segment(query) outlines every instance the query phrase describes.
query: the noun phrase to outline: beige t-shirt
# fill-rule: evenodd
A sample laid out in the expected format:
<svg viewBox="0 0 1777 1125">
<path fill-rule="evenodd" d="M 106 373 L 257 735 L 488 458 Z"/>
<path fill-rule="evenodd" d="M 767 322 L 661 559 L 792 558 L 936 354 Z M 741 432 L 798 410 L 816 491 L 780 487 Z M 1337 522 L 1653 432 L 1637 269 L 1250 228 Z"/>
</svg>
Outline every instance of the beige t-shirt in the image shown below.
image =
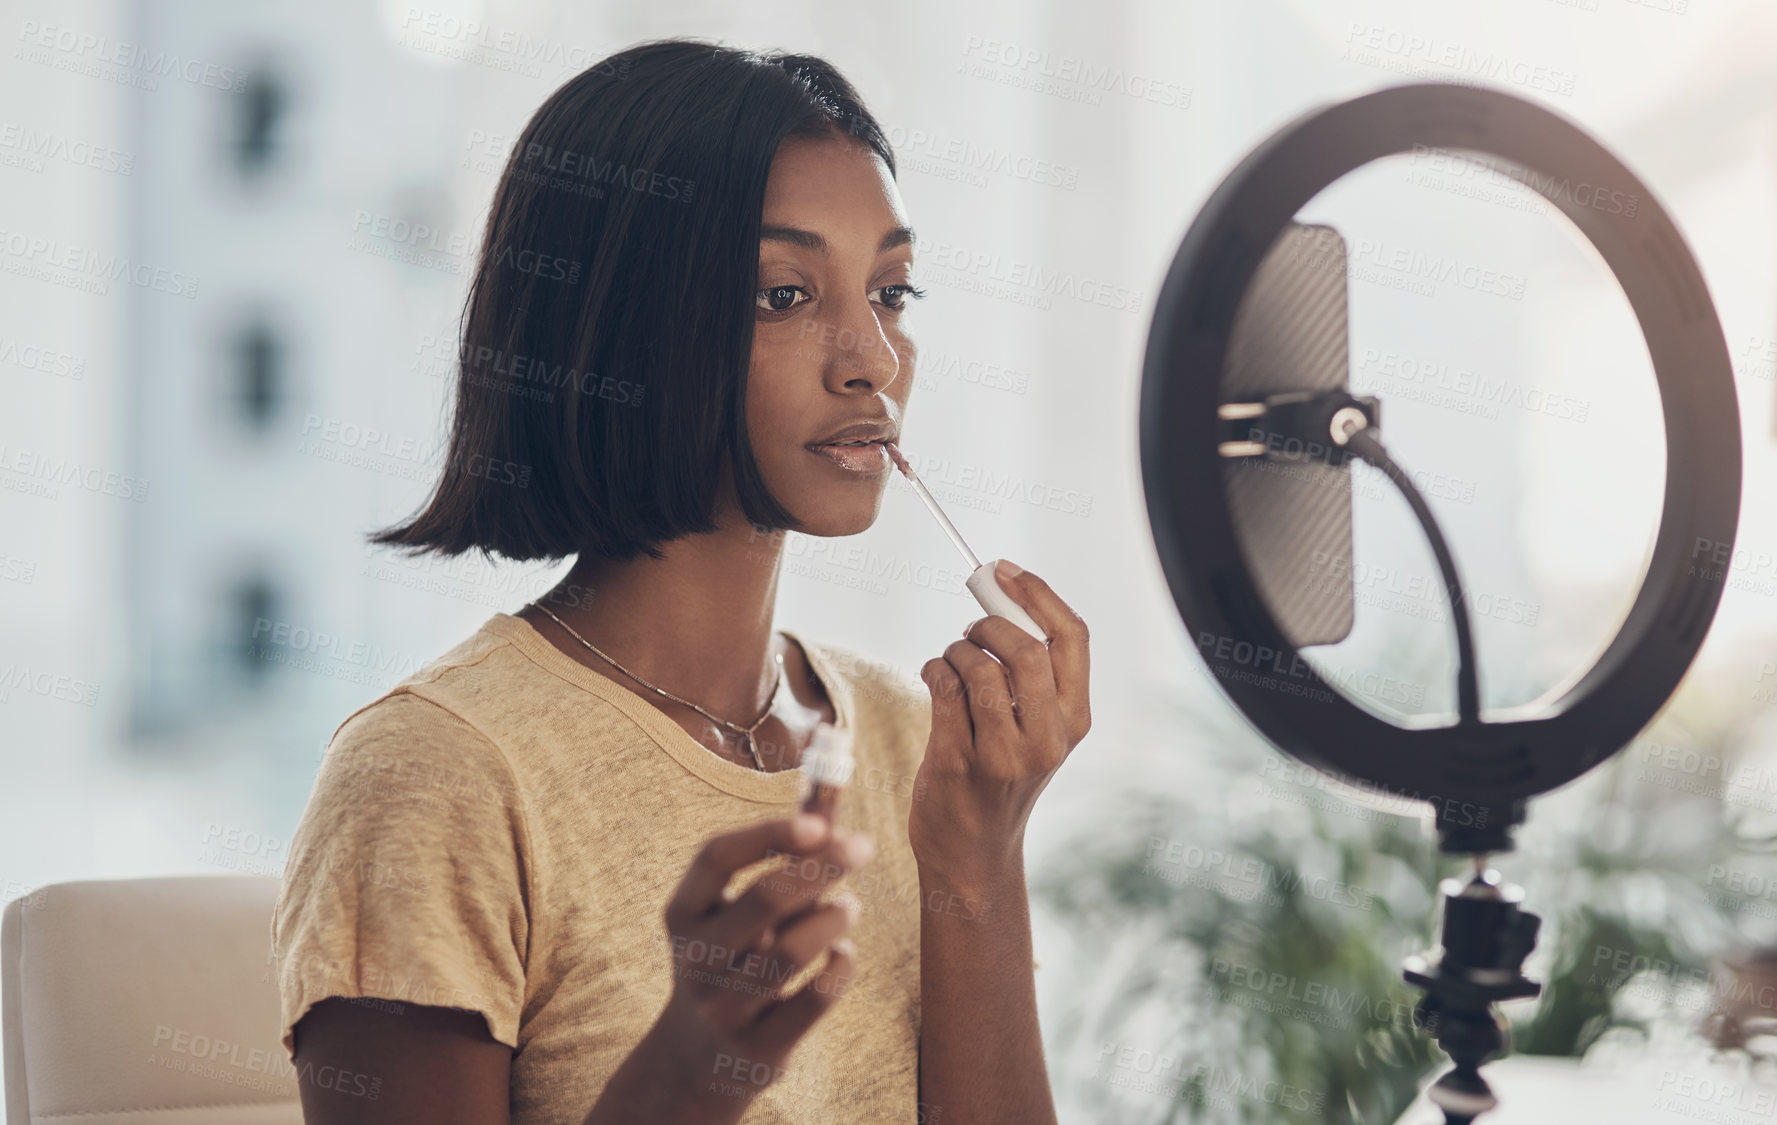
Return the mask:
<svg viewBox="0 0 1777 1125">
<path fill-rule="evenodd" d="M 298 829 L 271 927 L 285 1050 L 293 1050 L 292 1026 L 316 1002 L 331 995 L 454 1007 L 482 1012 L 495 1039 L 514 1048 L 510 1103 L 514 1125 L 581 1125 L 608 1080 L 663 1009 L 672 989 L 673 956 L 662 918 L 666 902 L 705 837 L 796 811 L 799 771 L 763 773 L 716 756 L 644 697 L 570 659 L 522 619 L 500 612 L 460 644 L 345 720 L 332 738 Z M 838 726 L 853 732 L 856 773 L 839 806 L 838 825 L 873 835 L 877 854 L 841 883 L 859 898 L 863 911 L 851 929 L 858 969 L 846 993 L 793 1049 L 784 1071 L 746 1113 L 747 1125 L 841 1121 L 916 1123 L 919 1010 L 919 884 L 906 828 L 916 773 L 930 728 L 930 700 L 918 678 L 833 646 L 804 642 L 788 630 L 833 702 Z M 733 1090 L 758 1070 L 739 1058 L 709 1078 L 720 1089 Z M 734 886 L 743 887 L 778 864 L 770 859 L 743 869 Z"/>
</svg>

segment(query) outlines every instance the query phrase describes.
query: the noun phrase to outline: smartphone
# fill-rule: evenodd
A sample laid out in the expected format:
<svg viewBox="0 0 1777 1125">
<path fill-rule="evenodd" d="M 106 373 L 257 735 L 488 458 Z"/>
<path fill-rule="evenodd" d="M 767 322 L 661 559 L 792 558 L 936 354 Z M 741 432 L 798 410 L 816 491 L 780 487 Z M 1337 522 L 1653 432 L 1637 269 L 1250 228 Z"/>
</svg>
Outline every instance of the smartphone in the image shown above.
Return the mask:
<svg viewBox="0 0 1777 1125">
<path fill-rule="evenodd" d="M 1297 648 L 1337 643 L 1349 635 L 1356 616 L 1352 574 L 1353 476 L 1349 462 L 1335 466 L 1276 447 L 1264 455 L 1223 458 L 1223 485 L 1246 567 L 1286 638 Z M 1221 377 L 1221 403 L 1255 403 L 1272 394 L 1345 388 L 1349 382 L 1347 255 L 1344 238 L 1331 226 L 1293 223 L 1287 224 L 1261 262 L 1237 310 Z"/>
</svg>

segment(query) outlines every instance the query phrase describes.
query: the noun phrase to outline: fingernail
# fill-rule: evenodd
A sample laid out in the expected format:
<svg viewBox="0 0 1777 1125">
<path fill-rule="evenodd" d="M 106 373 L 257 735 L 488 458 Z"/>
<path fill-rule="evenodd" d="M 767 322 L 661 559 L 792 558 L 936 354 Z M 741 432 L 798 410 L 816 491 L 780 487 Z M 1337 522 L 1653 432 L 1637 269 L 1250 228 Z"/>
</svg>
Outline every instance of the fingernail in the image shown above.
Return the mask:
<svg viewBox="0 0 1777 1125">
<path fill-rule="evenodd" d="M 842 937 L 835 940 L 832 944 L 832 949 L 837 952 L 849 957 L 854 957 L 856 953 L 856 947 L 854 942 L 850 938 Z"/>
<path fill-rule="evenodd" d="M 855 835 L 847 840 L 845 846 L 847 860 L 852 867 L 860 866 L 874 855 L 874 843 L 868 835 Z"/>
<path fill-rule="evenodd" d="M 1013 578 L 1022 573 L 1024 569 L 1008 559 L 1002 559 L 997 562 L 996 571 L 1002 577 Z"/>
<path fill-rule="evenodd" d="M 813 813 L 800 813 L 792 820 L 792 837 L 796 844 L 803 846 L 815 844 L 825 836 L 828 823 L 826 817 Z"/>
</svg>

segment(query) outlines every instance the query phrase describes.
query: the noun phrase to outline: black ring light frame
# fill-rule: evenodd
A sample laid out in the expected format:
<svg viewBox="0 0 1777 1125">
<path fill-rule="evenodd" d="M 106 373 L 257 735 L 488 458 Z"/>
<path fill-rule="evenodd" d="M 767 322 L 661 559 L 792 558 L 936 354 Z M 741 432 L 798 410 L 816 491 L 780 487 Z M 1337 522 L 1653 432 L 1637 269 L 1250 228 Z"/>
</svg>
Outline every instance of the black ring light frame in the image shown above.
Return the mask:
<svg viewBox="0 0 1777 1125">
<path fill-rule="evenodd" d="M 1573 123 L 1546 109 L 1500 92 L 1435 82 L 1390 88 L 1307 113 L 1273 135 L 1243 160 L 1212 195 L 1185 236 L 1160 292 L 1145 356 L 1140 425 L 1141 460 L 1148 510 L 1164 574 L 1199 653 L 1241 711 L 1275 746 L 1317 768 L 1404 798 L 1431 801 L 1441 832 L 1489 842 L 1445 851 L 1510 848 L 1507 827 L 1522 820 L 1524 800 L 1578 777 L 1630 741 L 1660 709 L 1688 670 L 1719 604 L 1735 535 L 1741 487 L 1739 419 L 1729 353 L 1701 272 L 1670 217 L 1629 169 Z M 1418 146 L 1504 159 L 1545 179 L 1539 192 L 1573 221 L 1609 265 L 1640 323 L 1663 403 L 1667 457 L 1663 513 L 1644 582 L 1617 634 L 1596 662 L 1550 709 L 1469 724 L 1396 726 L 1355 705 L 1297 656 L 1246 570 L 1223 487 L 1216 426 L 1223 363 L 1236 311 L 1262 257 L 1293 216 L 1326 186 L 1365 164 Z M 1587 206 L 1614 191 L 1636 199 L 1632 214 Z M 1251 682 L 1287 668 L 1293 691 Z M 1563 185 L 1591 185 L 1601 193 L 1563 190 Z"/>
</svg>

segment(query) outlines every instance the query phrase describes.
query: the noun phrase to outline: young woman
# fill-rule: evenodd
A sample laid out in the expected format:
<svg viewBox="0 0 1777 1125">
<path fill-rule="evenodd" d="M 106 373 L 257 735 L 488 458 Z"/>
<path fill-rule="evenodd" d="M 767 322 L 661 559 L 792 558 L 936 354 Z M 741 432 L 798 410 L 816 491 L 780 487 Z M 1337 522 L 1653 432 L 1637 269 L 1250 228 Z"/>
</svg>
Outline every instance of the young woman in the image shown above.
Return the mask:
<svg viewBox="0 0 1777 1125">
<path fill-rule="evenodd" d="M 515 614 L 502 614 L 337 728 L 300 825 L 271 931 L 285 1030 L 308 1122 L 543 1123 L 1054 1122 L 1036 1013 L 1022 843 L 1033 802 L 1089 726 L 1087 627 L 1039 577 L 1010 567 L 999 581 L 1047 632 L 1044 644 L 1000 617 L 982 617 L 920 670 L 924 689 L 859 655 L 772 628 L 783 531 L 852 536 L 876 520 L 914 379 L 912 234 L 896 188 L 892 149 L 850 85 L 823 60 L 671 39 L 641 44 L 592 67 L 549 96 L 519 137 L 497 189 L 464 318 L 455 416 L 442 480 L 423 511 L 376 541 L 451 555 L 475 549 L 517 560 L 577 558 L 561 584 Z M 825 725 L 851 734 L 857 769 L 834 818 L 796 815 L 801 755 Z"/>
</svg>

